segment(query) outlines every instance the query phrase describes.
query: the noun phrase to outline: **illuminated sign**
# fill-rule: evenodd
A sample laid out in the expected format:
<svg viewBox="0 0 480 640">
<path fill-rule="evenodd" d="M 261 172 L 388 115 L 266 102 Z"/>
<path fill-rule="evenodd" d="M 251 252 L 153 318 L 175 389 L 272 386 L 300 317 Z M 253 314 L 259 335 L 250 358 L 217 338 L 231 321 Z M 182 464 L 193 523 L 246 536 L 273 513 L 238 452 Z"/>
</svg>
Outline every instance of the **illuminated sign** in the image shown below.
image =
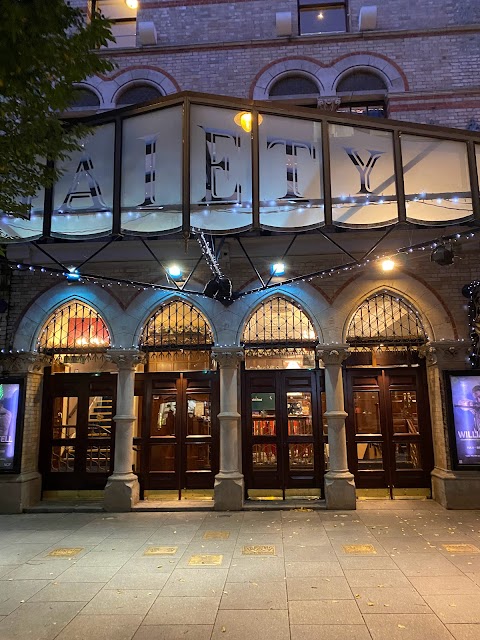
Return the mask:
<svg viewBox="0 0 480 640">
<path fill-rule="evenodd" d="M 449 415 L 450 441 L 453 469 L 465 468 L 480 468 L 480 369 L 479 370 L 446 372 L 447 396 Z"/>
<path fill-rule="evenodd" d="M 21 411 L 23 407 L 23 381 L 5 378 L 0 380 L 0 472 L 20 473 L 21 443 L 21 434 L 22 428 Z"/>
</svg>

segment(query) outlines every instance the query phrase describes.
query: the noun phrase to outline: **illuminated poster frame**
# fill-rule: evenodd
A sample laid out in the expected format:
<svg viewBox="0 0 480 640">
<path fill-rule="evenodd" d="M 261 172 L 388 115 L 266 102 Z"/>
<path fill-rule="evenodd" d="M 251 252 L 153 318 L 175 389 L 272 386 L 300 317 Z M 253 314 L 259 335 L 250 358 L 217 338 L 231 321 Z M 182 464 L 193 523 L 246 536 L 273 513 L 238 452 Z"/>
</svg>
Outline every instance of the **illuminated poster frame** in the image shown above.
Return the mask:
<svg viewBox="0 0 480 640">
<path fill-rule="evenodd" d="M 445 371 L 445 382 L 449 437 L 452 466 L 454 470 L 480 470 L 480 369 Z"/>
<path fill-rule="evenodd" d="M 0 377 L 0 474 L 11 473 L 20 474 L 23 436 L 23 432 L 25 397 L 25 382 L 23 378 L 5 377 Z"/>
</svg>

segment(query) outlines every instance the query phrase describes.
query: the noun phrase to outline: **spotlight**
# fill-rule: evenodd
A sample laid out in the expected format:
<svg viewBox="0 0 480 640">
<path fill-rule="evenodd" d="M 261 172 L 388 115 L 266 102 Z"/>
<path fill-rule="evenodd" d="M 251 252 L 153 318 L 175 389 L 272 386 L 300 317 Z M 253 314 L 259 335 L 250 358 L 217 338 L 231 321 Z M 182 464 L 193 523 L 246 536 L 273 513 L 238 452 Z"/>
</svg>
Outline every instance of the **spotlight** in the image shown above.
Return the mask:
<svg viewBox="0 0 480 640">
<path fill-rule="evenodd" d="M 271 275 L 276 276 L 281 276 L 285 274 L 285 264 L 283 263 L 276 263 L 271 265 Z"/>
<path fill-rule="evenodd" d="M 125 5 L 126 3 L 127 7 L 134 10 L 138 8 L 138 0 L 125 0 Z"/>
<path fill-rule="evenodd" d="M 68 282 L 72 282 L 79 281 L 81 277 L 81 275 L 77 270 L 75 267 L 71 266 L 72 267 L 68 267 L 68 273 L 66 276 L 66 278 Z"/>
<path fill-rule="evenodd" d="M 207 283 L 204 289 L 203 294 L 207 297 L 215 299 L 224 304 L 230 304 L 232 295 L 232 285 L 230 279 L 222 276 L 216 276 Z"/>
<path fill-rule="evenodd" d="M 386 259 L 382 261 L 381 266 L 383 271 L 392 271 L 395 267 L 396 266 L 394 261 L 390 259 Z"/>
<path fill-rule="evenodd" d="M 180 267 L 177 265 L 173 264 L 168 267 L 167 270 L 168 275 L 173 279 L 176 280 L 180 279 L 182 275 L 182 271 Z"/>
<path fill-rule="evenodd" d="M 447 266 L 453 264 L 454 260 L 454 253 L 452 249 L 447 247 L 443 244 L 439 244 L 431 253 L 431 261 L 432 261 L 442 266 Z"/>
</svg>

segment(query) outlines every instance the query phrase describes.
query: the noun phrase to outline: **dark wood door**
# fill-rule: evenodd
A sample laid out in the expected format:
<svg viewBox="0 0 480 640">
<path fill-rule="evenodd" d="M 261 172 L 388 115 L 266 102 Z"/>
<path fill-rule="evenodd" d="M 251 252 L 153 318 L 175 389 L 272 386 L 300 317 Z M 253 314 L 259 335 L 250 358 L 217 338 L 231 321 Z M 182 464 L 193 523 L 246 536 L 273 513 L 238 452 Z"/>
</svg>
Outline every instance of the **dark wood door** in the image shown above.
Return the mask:
<svg viewBox="0 0 480 640">
<path fill-rule="evenodd" d="M 136 388 L 138 421 L 137 434 L 133 444 L 136 454 L 135 472 L 139 475 L 142 493 L 146 490 L 174 490 L 180 492 L 185 489 L 200 489 L 213 488 L 215 475 L 218 471 L 219 441 L 218 416 L 218 375 L 214 372 L 192 372 L 188 373 L 158 373 L 136 374 Z"/>
<path fill-rule="evenodd" d="M 404 369 L 351 369 L 346 371 L 347 444 L 350 470 L 355 476 L 356 486 L 362 488 L 421 488 L 430 487 L 430 473 L 433 467 L 432 437 L 425 372 L 423 366 Z"/>
<path fill-rule="evenodd" d="M 247 489 L 277 489 L 320 488 L 324 471 L 321 411 L 321 394 L 323 390 L 323 377 L 321 371 L 245 371 L 243 377 L 243 467 Z"/>
<path fill-rule="evenodd" d="M 41 438 L 39 468 L 42 475 L 42 490 L 70 490 L 103 489 L 113 468 L 114 438 L 114 426 L 113 417 L 115 413 L 117 376 L 113 374 L 50 374 L 50 370 L 46 369 L 43 394 Z"/>
</svg>

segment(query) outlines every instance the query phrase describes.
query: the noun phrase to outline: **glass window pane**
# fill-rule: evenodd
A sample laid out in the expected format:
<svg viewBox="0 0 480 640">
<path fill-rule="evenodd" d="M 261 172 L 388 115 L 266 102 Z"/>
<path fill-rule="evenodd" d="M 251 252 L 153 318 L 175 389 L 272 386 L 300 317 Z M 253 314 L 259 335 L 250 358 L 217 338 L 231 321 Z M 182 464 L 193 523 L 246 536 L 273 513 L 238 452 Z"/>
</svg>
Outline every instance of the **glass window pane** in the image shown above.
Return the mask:
<svg viewBox="0 0 480 640">
<path fill-rule="evenodd" d="M 420 445 L 416 443 L 407 443 L 403 442 L 401 443 L 395 443 L 395 454 L 396 468 L 404 470 L 408 469 L 413 470 L 421 469 Z"/>
<path fill-rule="evenodd" d="M 314 450 L 313 443 L 303 444 L 299 443 L 289 444 L 289 455 L 290 469 L 314 470 Z"/>
<path fill-rule="evenodd" d="M 394 433 L 402 433 L 419 434 L 418 423 L 416 391 L 390 391 L 392 412 L 393 428 Z"/>
<path fill-rule="evenodd" d="M 55 397 L 53 404 L 53 430 L 52 437 L 55 439 L 67 438 L 71 439 L 76 437 L 77 414 L 78 406 L 78 397 L 69 397 Z"/>
<path fill-rule="evenodd" d="M 272 116 L 264 114 L 259 127 L 260 163 L 259 173 L 260 179 L 260 222 L 266 228 L 299 229 L 322 223 L 324 219 L 322 176 L 321 133 L 321 123 L 304 120 Z"/>
<path fill-rule="evenodd" d="M 126 119 L 123 124 L 122 185 L 121 205 L 122 211 L 121 218 L 123 231 L 134 233 L 153 233 L 181 228 L 182 216 L 181 210 L 182 194 L 182 111 L 180 106 Z"/>
<path fill-rule="evenodd" d="M 187 444 L 187 471 L 204 471 L 202 470 L 211 471 L 211 446 L 204 443 L 198 444 Z"/>
<path fill-rule="evenodd" d="M 211 435 L 211 413 L 210 394 L 193 394 L 189 393 L 187 396 L 187 436 L 196 435 Z"/>
<path fill-rule="evenodd" d="M 354 393 L 354 410 L 355 434 L 381 434 L 379 401 L 379 391 L 358 391 Z"/>
<path fill-rule="evenodd" d="M 325 442 L 324 445 L 324 463 L 325 471 L 326 471 L 330 468 L 329 465 L 329 447 L 328 443 Z"/>
<path fill-rule="evenodd" d="M 110 437 L 113 421 L 113 396 L 95 396 L 89 398 L 88 437 Z"/>
<path fill-rule="evenodd" d="M 398 218 L 393 152 L 393 140 L 391 132 L 330 123 L 329 128 L 331 156 L 332 212 L 334 223 L 339 226 L 350 227 L 348 226 L 372 227 L 396 222 Z"/>
<path fill-rule="evenodd" d="M 176 410 L 176 393 L 165 394 L 152 396 L 152 404 L 150 430 L 150 436 L 175 436 Z"/>
<path fill-rule="evenodd" d="M 275 444 L 255 444 L 252 448 L 252 458 L 254 470 L 263 469 L 276 470 L 277 466 L 277 448 Z"/>
<path fill-rule="evenodd" d="M 323 390 L 323 392 L 321 392 L 321 403 L 322 417 L 322 421 L 323 433 L 324 437 L 328 437 L 328 423 L 327 419 L 325 415 L 326 410 L 326 394 Z"/>
<path fill-rule="evenodd" d="M 74 472 L 75 450 L 75 446 L 57 446 L 52 448 L 51 461 L 51 466 L 50 470 L 53 472 Z"/>
<path fill-rule="evenodd" d="M 251 152 L 251 115 L 246 112 L 237 112 L 233 110 L 192 104 L 191 116 L 191 225 L 196 228 L 221 232 L 249 228 L 252 223 Z"/>
<path fill-rule="evenodd" d="M 414 222 L 436 223 L 457 221 L 472 215 L 472 204 L 466 143 L 403 134 L 401 138 L 402 155 L 407 213 L 407 220 Z"/>
<path fill-rule="evenodd" d="M 59 163 L 58 169 L 63 173 L 54 186 L 54 210 L 52 216 L 52 236 L 65 237 L 77 237 L 112 233 L 113 183 L 114 124 L 108 124 L 94 127 L 89 135 L 82 140 L 82 149 L 70 153 L 69 157 Z"/>
<path fill-rule="evenodd" d="M 134 437 L 140 437 L 141 435 L 142 424 L 143 416 L 143 403 L 144 399 L 143 396 L 134 396 L 134 414 L 137 418 L 134 424 Z"/>
<path fill-rule="evenodd" d="M 275 393 L 251 393 L 252 414 L 253 435 L 261 436 L 262 435 L 272 436 L 276 434 L 275 405 Z"/>
<path fill-rule="evenodd" d="M 383 465 L 382 444 L 377 442 L 363 442 L 361 443 L 357 443 L 358 471 L 369 470 L 383 470 Z"/>
<path fill-rule="evenodd" d="M 338 32 L 342 32 L 346 31 L 346 17 L 344 8 L 317 8 L 319 9 L 303 10 L 300 11 L 300 34 L 304 35 L 321 33 Z"/>
<path fill-rule="evenodd" d="M 287 392 L 288 435 L 294 436 L 309 435 L 313 435 L 311 393 L 309 392 Z"/>
<path fill-rule="evenodd" d="M 245 366 L 246 370 L 257 369 L 315 369 L 315 353 L 314 349 L 286 348 L 252 348 L 245 350 Z"/>
<path fill-rule="evenodd" d="M 175 472 L 175 445 L 170 444 L 168 445 L 152 445 L 150 448 L 150 471 L 157 472 L 161 471 L 164 472 Z"/>
<path fill-rule="evenodd" d="M 100 445 L 95 445 L 87 447 L 86 458 L 86 469 L 87 473 L 108 473 L 110 470 L 110 446 Z"/>
</svg>

